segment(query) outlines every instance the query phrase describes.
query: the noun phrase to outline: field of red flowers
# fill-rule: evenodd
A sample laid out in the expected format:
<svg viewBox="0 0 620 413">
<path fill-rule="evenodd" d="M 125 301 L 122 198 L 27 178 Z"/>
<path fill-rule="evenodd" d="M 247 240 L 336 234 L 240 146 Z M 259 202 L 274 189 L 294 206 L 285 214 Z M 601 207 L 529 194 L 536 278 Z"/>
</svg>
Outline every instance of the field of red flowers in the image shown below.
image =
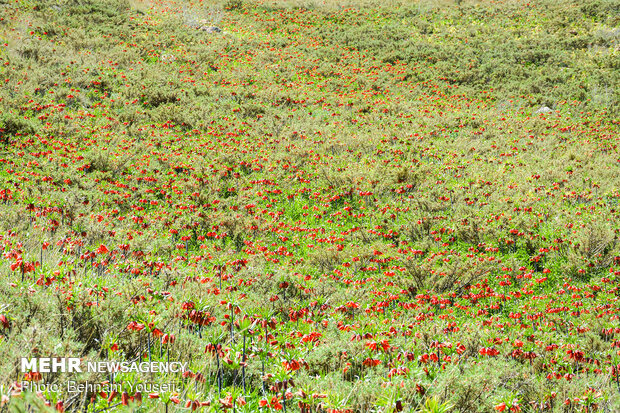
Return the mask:
<svg viewBox="0 0 620 413">
<path fill-rule="evenodd" d="M 620 410 L 620 220 L 619 92 L 620 8 L 615 1 L 501 1 L 241 0 L 218 2 L 179 0 L 0 0 L 0 411 L 71 411 L 402 412 L 612 412 Z M 20 370 L 20 358 L 78 357 L 86 361 L 187 362 L 186 372 L 45 373 Z M 102 391 L 69 391 L 68 382 L 101 384 Z"/>
</svg>

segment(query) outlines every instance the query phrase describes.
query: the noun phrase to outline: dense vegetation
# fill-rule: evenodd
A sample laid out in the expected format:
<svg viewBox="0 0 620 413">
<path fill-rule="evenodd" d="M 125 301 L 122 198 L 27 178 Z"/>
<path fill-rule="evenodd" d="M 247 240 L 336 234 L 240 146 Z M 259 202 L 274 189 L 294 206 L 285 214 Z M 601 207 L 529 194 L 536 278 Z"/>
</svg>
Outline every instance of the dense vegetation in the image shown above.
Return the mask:
<svg viewBox="0 0 620 413">
<path fill-rule="evenodd" d="M 3 410 L 130 411 L 194 410 L 207 411 L 269 411 L 584 412 L 617 410 L 620 405 L 620 335 L 618 303 L 620 276 L 619 210 L 620 3 L 612 0 L 395 1 L 353 0 L 345 2 L 310 0 L 198 2 L 184 0 L 0 0 L 0 271 L 0 378 Z M 86 360 L 176 360 L 190 363 L 186 374 L 38 374 L 20 372 L 19 357 L 82 357 Z M 114 381 L 124 387 L 119 394 L 20 391 L 18 382 L 50 383 Z M 175 383 L 179 391 L 135 393 L 136 383 Z"/>
</svg>

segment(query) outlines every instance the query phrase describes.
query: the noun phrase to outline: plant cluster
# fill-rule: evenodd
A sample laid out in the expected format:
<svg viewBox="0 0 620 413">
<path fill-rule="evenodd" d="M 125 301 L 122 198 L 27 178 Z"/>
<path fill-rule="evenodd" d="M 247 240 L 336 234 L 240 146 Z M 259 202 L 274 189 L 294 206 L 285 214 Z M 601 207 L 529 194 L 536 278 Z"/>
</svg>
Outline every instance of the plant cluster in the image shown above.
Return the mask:
<svg viewBox="0 0 620 413">
<path fill-rule="evenodd" d="M 620 403 L 620 338 L 618 299 L 620 282 L 618 108 L 618 3 L 611 1 L 435 1 L 411 2 L 268 0 L 214 2 L 153 0 L 20 0 L 0 4 L 0 353 L 6 355 L 0 363 L 1 406 L 14 411 L 155 411 L 181 409 L 194 411 L 411 412 L 574 412 L 613 411 Z M 102 375 L 19 372 L 19 357 L 79 357 L 89 361 L 187 361 L 187 372 L 167 375 L 130 372 Z M 67 383 L 120 383 L 122 392 L 28 392 L 19 383 Z M 222 27 L 222 32 L 195 30 L 204 25 Z"/>
</svg>

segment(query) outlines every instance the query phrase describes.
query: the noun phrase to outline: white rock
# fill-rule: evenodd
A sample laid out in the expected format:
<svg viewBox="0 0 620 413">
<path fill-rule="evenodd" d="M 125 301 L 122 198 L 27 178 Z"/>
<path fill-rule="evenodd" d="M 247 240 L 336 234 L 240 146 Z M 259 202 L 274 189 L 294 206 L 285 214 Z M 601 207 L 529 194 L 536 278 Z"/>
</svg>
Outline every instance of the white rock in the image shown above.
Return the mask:
<svg viewBox="0 0 620 413">
<path fill-rule="evenodd" d="M 546 106 L 542 106 L 537 110 L 536 109 L 535 114 L 545 113 L 552 112 L 553 110 Z"/>
</svg>

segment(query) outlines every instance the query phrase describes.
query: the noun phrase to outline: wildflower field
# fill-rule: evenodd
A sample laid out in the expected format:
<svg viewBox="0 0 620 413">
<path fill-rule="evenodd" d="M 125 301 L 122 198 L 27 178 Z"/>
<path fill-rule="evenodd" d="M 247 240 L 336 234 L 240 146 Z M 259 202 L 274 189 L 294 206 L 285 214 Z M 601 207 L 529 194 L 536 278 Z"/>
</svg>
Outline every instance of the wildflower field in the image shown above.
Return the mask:
<svg viewBox="0 0 620 413">
<path fill-rule="evenodd" d="M 36 0 L 0 0 L 0 412 L 366 412 L 620 412 L 620 91 L 620 3 L 613 0 Z M 24 371 L 21 358 L 80 358 L 82 362 L 185 363 L 186 369 L 176 372 L 112 371 L 107 373 Z M 78 391 L 66 384 L 98 384 Z"/>
</svg>

